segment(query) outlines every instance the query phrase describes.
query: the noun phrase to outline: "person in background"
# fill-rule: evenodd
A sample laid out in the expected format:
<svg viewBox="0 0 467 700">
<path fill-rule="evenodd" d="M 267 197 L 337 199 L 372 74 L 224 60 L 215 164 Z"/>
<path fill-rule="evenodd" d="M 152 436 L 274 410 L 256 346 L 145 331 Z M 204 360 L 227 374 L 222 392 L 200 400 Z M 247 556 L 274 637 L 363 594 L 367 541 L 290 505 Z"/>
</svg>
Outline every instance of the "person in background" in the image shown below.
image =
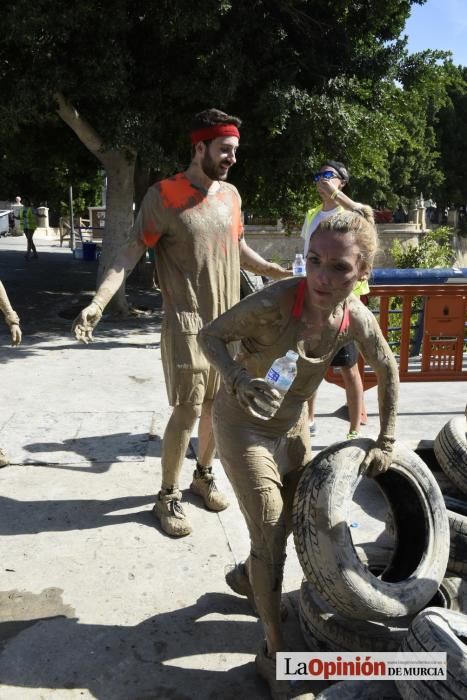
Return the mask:
<svg viewBox="0 0 467 700">
<path fill-rule="evenodd" d="M 348 170 L 343 163 L 332 160 L 326 160 L 313 178 L 321 200 L 321 204 L 309 210 L 306 214 L 301 234 L 304 239 L 304 256 L 306 260 L 310 239 L 322 221 L 340 212 L 347 211 L 364 212 L 367 217 L 373 220 L 372 211 L 370 207 L 354 201 L 344 193 L 343 189 L 349 180 Z M 347 435 L 348 439 L 357 438 L 361 424 L 366 424 L 367 416 L 364 400 L 363 386 L 358 366 L 359 351 L 353 342 L 341 349 L 331 363 L 331 366 L 340 367 L 346 394 L 350 426 Z M 313 437 L 316 433 L 315 412 L 316 394 L 309 401 L 309 411 L 310 433 Z M 369 287 L 366 279 L 356 285 L 354 292 L 357 296 L 369 294 Z"/>
<path fill-rule="evenodd" d="M 235 304 L 240 299 L 240 265 L 255 273 L 278 279 L 290 276 L 290 272 L 274 263 L 267 262 L 252 250 L 244 241 L 240 197 L 237 189 L 226 181 L 230 169 L 235 163 L 240 137 L 240 119 L 216 109 L 208 109 L 195 116 L 190 129 L 191 162 L 187 170 L 152 185 L 146 193 L 127 244 L 121 249 L 103 279 L 91 304 L 82 311 L 72 326 L 77 340 L 88 342 L 107 304 L 148 247 L 156 247 L 155 258 L 164 311 L 161 339 L 161 352 L 167 391 L 172 413 L 164 433 L 162 452 L 162 483 L 152 512 L 166 534 L 179 537 L 187 535 L 193 530 L 181 503 L 179 480 L 184 459 L 195 422 L 199 418 L 197 462 L 190 488 L 210 511 L 221 511 L 229 505 L 226 497 L 217 488 L 211 466 L 215 451 L 211 421 L 211 406 L 219 385 L 219 377 L 199 347 L 198 334 L 202 326 Z"/>
<path fill-rule="evenodd" d="M 12 345 L 16 346 L 20 344 L 22 339 L 22 335 L 20 327 L 20 321 L 18 316 L 12 307 L 8 297 L 4 286 L 0 280 L 0 309 L 4 316 L 5 322 L 9 327 Z M 0 468 L 9 464 L 9 459 L 5 451 L 0 448 Z"/>
<path fill-rule="evenodd" d="M 33 236 L 37 226 L 37 209 L 31 206 L 29 200 L 25 198 L 23 206 L 18 211 L 17 219 L 27 239 L 27 250 L 25 257 L 28 261 L 31 253 L 34 260 L 38 258 L 37 250 L 33 241 Z"/>
<path fill-rule="evenodd" d="M 256 669 L 269 685 L 272 698 L 290 698 L 288 682 L 276 680 L 275 653 L 286 650 L 281 627 L 281 593 L 287 538 L 291 531 L 293 498 L 301 475 L 311 456 L 307 401 L 320 384 L 334 355 L 348 343 L 356 341 L 377 376 L 380 425 L 379 438 L 366 454 L 360 470 L 373 477 L 389 468 L 393 449 L 399 379 L 397 364 L 374 316 L 352 292 L 357 282 L 366 280 L 370 273 L 377 245 L 377 233 L 372 221 L 358 213 L 342 211 L 321 222 L 311 238 L 307 257 L 306 278 L 295 277 L 275 283 L 248 297 L 201 329 L 201 343 L 207 357 L 222 375 L 223 383 L 213 404 L 213 425 L 218 454 L 234 490 L 250 534 L 250 556 L 227 573 L 226 582 L 233 591 L 253 601 L 264 628 L 266 640 L 256 655 Z M 280 394 L 263 379 L 274 361 L 291 350 L 298 354 L 296 378 L 280 403 Z M 230 356 L 228 345 L 241 340 L 241 347 L 235 359 Z M 310 693 L 297 697 L 312 698 Z"/>
</svg>

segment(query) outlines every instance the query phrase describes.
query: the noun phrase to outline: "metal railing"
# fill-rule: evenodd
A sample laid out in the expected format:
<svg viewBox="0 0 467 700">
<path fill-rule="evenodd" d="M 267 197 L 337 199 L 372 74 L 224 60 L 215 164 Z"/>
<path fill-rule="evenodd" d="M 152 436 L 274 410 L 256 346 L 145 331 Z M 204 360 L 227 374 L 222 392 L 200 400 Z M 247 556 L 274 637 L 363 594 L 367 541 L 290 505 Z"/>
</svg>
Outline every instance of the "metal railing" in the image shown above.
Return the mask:
<svg viewBox="0 0 467 700">
<path fill-rule="evenodd" d="M 373 285 L 369 296 L 370 308 L 377 318 L 383 334 L 388 341 L 398 363 L 401 382 L 427 381 L 467 381 L 467 337 L 466 333 L 467 307 L 467 284 L 446 283 L 440 284 Z M 375 374 L 360 356 L 359 367 L 365 390 L 377 384 Z M 344 386 L 339 369 L 330 367 L 326 376 L 327 381 Z"/>
</svg>

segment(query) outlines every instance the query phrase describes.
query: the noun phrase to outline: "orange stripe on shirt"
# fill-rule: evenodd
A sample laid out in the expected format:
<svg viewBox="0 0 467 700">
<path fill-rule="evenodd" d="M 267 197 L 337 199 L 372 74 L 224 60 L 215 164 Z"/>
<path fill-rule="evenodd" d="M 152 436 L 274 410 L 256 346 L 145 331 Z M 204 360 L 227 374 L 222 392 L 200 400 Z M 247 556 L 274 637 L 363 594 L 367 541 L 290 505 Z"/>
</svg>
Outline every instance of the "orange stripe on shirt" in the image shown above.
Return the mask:
<svg viewBox="0 0 467 700">
<path fill-rule="evenodd" d="M 158 242 L 162 235 L 158 232 L 153 232 L 144 230 L 143 235 L 142 234 L 142 239 L 146 247 L 150 248 L 155 246 Z"/>
</svg>

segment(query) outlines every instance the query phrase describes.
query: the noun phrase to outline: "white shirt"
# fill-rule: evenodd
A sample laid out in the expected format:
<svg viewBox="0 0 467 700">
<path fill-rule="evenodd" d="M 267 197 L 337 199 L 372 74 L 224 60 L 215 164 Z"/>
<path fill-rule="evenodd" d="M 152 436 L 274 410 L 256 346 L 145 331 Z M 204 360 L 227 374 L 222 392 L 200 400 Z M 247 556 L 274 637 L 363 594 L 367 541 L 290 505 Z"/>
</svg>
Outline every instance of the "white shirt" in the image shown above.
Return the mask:
<svg viewBox="0 0 467 700">
<path fill-rule="evenodd" d="M 326 211 L 322 210 L 317 213 L 309 224 L 306 217 L 303 225 L 301 233 L 301 237 L 304 238 L 304 258 L 307 255 L 310 238 L 321 222 L 342 211 L 342 207 L 338 206 L 338 207 Z"/>
</svg>

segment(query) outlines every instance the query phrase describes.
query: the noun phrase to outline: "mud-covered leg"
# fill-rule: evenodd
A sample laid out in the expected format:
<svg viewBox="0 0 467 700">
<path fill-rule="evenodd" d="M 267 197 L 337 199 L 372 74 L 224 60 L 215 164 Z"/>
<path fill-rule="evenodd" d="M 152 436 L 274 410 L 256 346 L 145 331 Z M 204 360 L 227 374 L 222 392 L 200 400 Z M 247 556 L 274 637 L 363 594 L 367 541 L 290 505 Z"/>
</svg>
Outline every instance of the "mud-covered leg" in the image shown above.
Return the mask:
<svg viewBox="0 0 467 700">
<path fill-rule="evenodd" d="M 168 534 L 174 536 L 184 536 L 190 534 L 192 529 L 181 504 L 181 492 L 179 488 L 179 479 L 182 467 L 194 425 L 201 412 L 200 405 L 183 404 L 174 407 L 163 437 L 161 464 L 162 468 L 162 485 L 152 512 L 160 522 L 162 529 Z"/>
<path fill-rule="evenodd" d="M 199 425 L 198 438 L 198 448 L 197 467 L 193 474 L 193 480 L 190 487 L 193 492 L 202 498 L 205 506 L 210 510 L 217 512 L 221 511 L 227 508 L 229 504 L 227 497 L 218 490 L 212 468 L 212 463 L 215 453 L 215 444 L 212 425 L 212 408 L 213 400 L 203 402 Z"/>
</svg>

